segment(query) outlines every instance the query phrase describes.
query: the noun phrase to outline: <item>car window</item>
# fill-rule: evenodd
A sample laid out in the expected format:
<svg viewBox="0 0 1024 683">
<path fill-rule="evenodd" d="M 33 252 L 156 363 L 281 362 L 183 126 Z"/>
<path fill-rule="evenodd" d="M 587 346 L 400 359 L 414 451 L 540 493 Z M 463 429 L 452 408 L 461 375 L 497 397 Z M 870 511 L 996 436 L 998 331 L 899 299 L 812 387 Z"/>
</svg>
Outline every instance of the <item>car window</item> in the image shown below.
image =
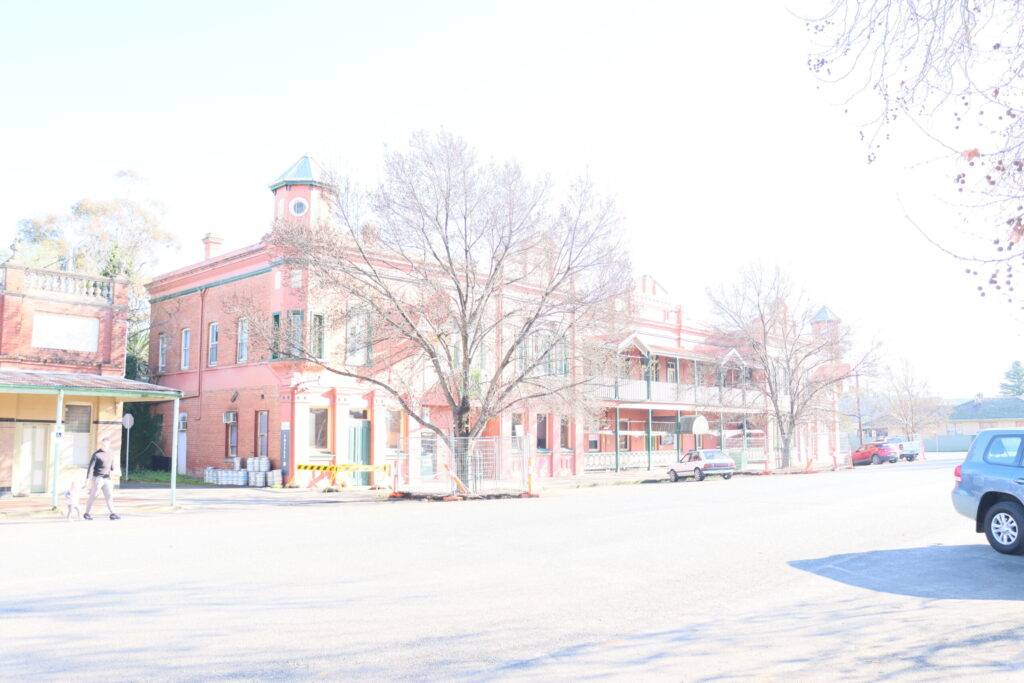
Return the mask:
<svg viewBox="0 0 1024 683">
<path fill-rule="evenodd" d="M 990 442 L 985 454 L 984 459 L 991 464 L 1004 465 L 1014 465 L 1017 459 L 1017 455 L 1021 445 L 1022 440 L 1022 436 L 1000 435 L 993 438 Z"/>
</svg>

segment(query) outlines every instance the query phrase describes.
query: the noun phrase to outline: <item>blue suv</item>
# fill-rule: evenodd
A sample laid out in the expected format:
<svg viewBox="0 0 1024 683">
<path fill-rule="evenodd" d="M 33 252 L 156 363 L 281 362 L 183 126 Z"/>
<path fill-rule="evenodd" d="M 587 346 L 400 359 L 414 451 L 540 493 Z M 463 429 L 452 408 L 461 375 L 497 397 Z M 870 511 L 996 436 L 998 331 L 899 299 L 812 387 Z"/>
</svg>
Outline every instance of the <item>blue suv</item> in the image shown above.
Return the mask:
<svg viewBox="0 0 1024 683">
<path fill-rule="evenodd" d="M 1000 553 L 1017 554 L 1024 552 L 1024 464 L 1024 429 L 990 429 L 981 431 L 974 439 L 964 462 L 953 470 L 956 481 L 952 494 L 953 505 L 958 512 L 974 520 L 977 532 L 984 532 L 991 546 Z"/>
</svg>

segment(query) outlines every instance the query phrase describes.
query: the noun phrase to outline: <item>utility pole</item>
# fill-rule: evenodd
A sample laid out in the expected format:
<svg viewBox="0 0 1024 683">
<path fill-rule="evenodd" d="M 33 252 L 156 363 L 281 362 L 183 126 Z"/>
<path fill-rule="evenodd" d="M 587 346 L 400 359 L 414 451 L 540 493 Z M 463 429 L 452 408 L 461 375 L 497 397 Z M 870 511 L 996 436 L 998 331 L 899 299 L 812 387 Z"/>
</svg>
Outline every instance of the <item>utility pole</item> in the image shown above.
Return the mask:
<svg viewBox="0 0 1024 683">
<path fill-rule="evenodd" d="M 855 372 L 855 392 L 856 406 L 858 430 L 858 439 L 859 447 L 863 447 L 864 444 L 863 439 L 862 419 L 860 397 L 859 384 L 859 372 Z"/>
</svg>

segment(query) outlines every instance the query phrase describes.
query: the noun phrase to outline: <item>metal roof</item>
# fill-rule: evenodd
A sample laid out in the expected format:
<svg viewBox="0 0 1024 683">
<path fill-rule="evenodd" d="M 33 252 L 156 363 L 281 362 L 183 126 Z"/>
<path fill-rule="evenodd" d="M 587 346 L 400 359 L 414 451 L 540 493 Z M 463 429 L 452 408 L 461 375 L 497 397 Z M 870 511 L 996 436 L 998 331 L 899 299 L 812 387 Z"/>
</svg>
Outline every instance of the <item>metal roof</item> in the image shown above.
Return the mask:
<svg viewBox="0 0 1024 683">
<path fill-rule="evenodd" d="M 309 156 L 304 155 L 270 185 L 270 190 L 275 190 L 281 187 L 291 185 L 311 185 L 321 187 L 325 186 L 326 174 L 322 166 Z"/>
<path fill-rule="evenodd" d="M 839 318 L 826 306 L 822 306 L 812 319 L 813 323 L 829 322 L 834 321 L 839 321 Z"/>
<path fill-rule="evenodd" d="M 1017 397 L 996 397 L 992 398 L 979 398 L 961 404 L 954 407 L 949 420 L 971 420 L 1024 419 L 1024 400 Z"/>
<path fill-rule="evenodd" d="M 177 389 L 121 377 L 81 373 L 48 371 L 0 369 L 0 393 L 55 394 L 62 391 L 68 394 L 81 395 L 115 396 L 124 398 L 158 400 L 169 400 L 180 396 L 181 392 Z"/>
</svg>

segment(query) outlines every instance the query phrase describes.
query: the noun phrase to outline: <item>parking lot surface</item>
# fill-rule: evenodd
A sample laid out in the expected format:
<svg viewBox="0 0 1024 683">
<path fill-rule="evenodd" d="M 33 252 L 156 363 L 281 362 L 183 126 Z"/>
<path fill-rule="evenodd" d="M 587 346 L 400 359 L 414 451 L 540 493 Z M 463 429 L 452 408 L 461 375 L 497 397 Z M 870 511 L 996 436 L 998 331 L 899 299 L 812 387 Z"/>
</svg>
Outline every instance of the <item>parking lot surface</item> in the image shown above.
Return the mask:
<svg viewBox="0 0 1024 683">
<path fill-rule="evenodd" d="M 950 506 L 952 458 L 831 473 L 558 490 L 538 499 L 443 503 L 415 502 L 327 504 L 311 499 L 231 507 L 76 523 L 24 520 L 0 524 L 0 675 L 1 679 L 106 680 L 414 678 L 418 679 L 577 678 L 721 680 L 745 678 L 850 679 L 1019 678 L 1024 662 L 1019 626 L 1024 620 L 1024 558 L 997 555 Z"/>
</svg>

